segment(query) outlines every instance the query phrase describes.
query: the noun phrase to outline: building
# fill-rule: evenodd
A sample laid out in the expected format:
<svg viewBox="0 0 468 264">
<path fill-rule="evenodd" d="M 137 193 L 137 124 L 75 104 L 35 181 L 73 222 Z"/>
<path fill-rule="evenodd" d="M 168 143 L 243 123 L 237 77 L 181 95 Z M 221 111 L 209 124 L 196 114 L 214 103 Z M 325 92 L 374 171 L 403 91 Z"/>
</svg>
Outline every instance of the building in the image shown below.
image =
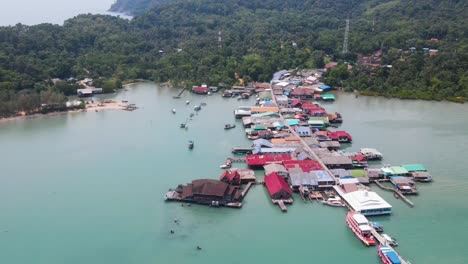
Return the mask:
<svg viewBox="0 0 468 264">
<path fill-rule="evenodd" d="M 276 96 L 276 101 L 279 108 L 287 108 L 288 106 L 288 97 L 284 95 L 278 95 L 280 96 Z"/>
<path fill-rule="evenodd" d="M 236 185 L 240 185 L 241 183 L 241 179 L 240 175 L 237 170 L 227 170 L 223 172 L 220 177 L 220 180 L 229 184 Z"/>
<path fill-rule="evenodd" d="M 330 169 L 340 169 L 338 168 L 346 169 L 350 169 L 354 168 L 351 158 L 344 156 L 324 156 L 322 157 L 321 158 L 322 162 Z"/>
<path fill-rule="evenodd" d="M 101 94 L 103 93 L 103 89 L 101 88 L 86 88 L 84 89 L 77 89 L 77 95 L 80 97 L 90 97 L 94 95 L 95 94 Z"/>
<path fill-rule="evenodd" d="M 289 174 L 287 170 L 283 165 L 279 164 L 270 164 L 263 166 L 263 167 L 265 171 L 265 175 L 268 175 L 272 173 L 275 173 L 279 175 L 284 178 L 287 178 Z"/>
<path fill-rule="evenodd" d="M 296 133 L 301 137 L 310 137 L 312 134 L 310 127 L 307 127 L 299 126 L 295 128 Z"/>
<path fill-rule="evenodd" d="M 252 168 L 258 167 L 262 167 L 268 164 L 280 164 L 285 161 L 290 160 L 291 160 L 291 155 L 289 154 L 279 154 L 263 155 L 254 154 L 250 155 L 246 155 L 246 162 L 249 167 L 254 167 Z"/>
<path fill-rule="evenodd" d="M 200 180 L 195 180 L 185 186 L 180 184 L 175 191 L 179 196 L 179 200 L 187 202 L 191 202 L 208 205 L 225 205 L 229 203 L 239 202 L 242 200 L 241 191 L 235 186 L 230 185 L 227 183 L 218 180 L 208 179 L 198 179 Z"/>
<path fill-rule="evenodd" d="M 323 170 L 323 168 L 318 161 L 314 160 L 284 160 L 283 163 L 287 170 L 288 169 L 294 168 L 298 166 L 302 171 L 307 172 L 313 171 L 316 170 Z"/>
<path fill-rule="evenodd" d="M 342 143 L 350 143 L 352 142 L 352 138 L 350 134 L 344 131 L 334 131 L 336 132 L 332 132 L 328 133 L 328 137 L 333 140 Z"/>
<path fill-rule="evenodd" d="M 330 188 L 336 184 L 334 176 L 330 174 L 326 171 L 322 170 L 317 170 L 319 171 L 313 171 L 309 172 L 315 177 L 319 188 Z"/>
<path fill-rule="evenodd" d="M 286 200 L 292 198 L 292 192 L 286 182 L 282 177 L 275 173 L 271 173 L 264 178 L 265 185 L 272 199 L 278 200 L 282 199 Z"/>
<path fill-rule="evenodd" d="M 318 187 L 318 184 L 316 176 L 311 172 L 305 172 L 300 168 L 296 165 L 296 167 L 295 168 L 289 169 L 289 181 L 292 188 L 296 191 L 298 191 L 300 186 L 315 189 Z"/>
<path fill-rule="evenodd" d="M 344 191 L 340 186 L 334 186 L 335 191 L 340 195 L 353 210 L 367 216 L 372 215 L 378 215 L 391 214 L 392 206 L 383 199 L 376 193 L 371 191 L 363 190 L 359 190 L 346 193 Z"/>
<path fill-rule="evenodd" d="M 209 87 L 207 85 L 203 85 L 201 86 L 193 86 L 192 88 L 192 92 L 198 94 L 208 94 L 209 90 Z"/>
<path fill-rule="evenodd" d="M 385 177 L 398 176 L 405 176 L 409 175 L 409 171 L 404 168 L 405 167 L 397 166 L 387 166 L 380 169 L 382 170 Z"/>
</svg>

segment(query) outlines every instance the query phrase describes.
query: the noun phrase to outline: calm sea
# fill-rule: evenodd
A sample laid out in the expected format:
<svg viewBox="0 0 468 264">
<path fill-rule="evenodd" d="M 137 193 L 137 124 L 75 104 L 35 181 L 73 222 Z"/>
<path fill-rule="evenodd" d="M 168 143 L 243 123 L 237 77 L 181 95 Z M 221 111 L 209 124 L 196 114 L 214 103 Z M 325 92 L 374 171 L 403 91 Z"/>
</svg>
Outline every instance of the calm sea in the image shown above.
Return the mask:
<svg viewBox="0 0 468 264">
<path fill-rule="evenodd" d="M 214 208 L 199 206 L 183 207 L 178 203 L 165 203 L 162 196 L 169 189 L 198 178 L 218 178 L 221 172 L 218 167 L 230 154 L 231 146 L 249 146 L 240 124 L 234 129 L 225 131 L 223 125 L 234 121 L 232 111 L 236 106 L 254 103 L 223 98 L 218 94 L 211 96 L 199 96 L 186 93 L 182 99 L 171 99 L 178 91 L 143 82 L 110 98 L 135 102 L 141 108 L 134 112 L 112 111 L 81 113 L 4 123 L 0 123 L 0 263 L 17 264 L 53 264 L 214 263 L 380 263 L 375 248 L 365 248 L 345 225 L 345 209 L 328 207 L 315 203 L 304 203 L 297 197 L 287 213 L 282 213 L 271 201 L 263 186 L 254 186 L 247 196 L 242 209 Z M 392 216 L 372 218 L 383 222 L 386 233 L 397 238 L 400 245 L 398 251 L 413 263 L 468 263 L 468 252 L 465 246 L 468 229 L 468 207 L 465 196 L 468 190 L 468 177 L 465 166 L 468 149 L 468 106 L 441 102 L 408 101 L 337 94 L 337 102 L 325 105 L 328 110 L 341 112 L 346 122 L 341 127 L 352 134 L 354 141 L 349 150 L 357 150 L 361 147 L 375 147 L 385 155 L 385 164 L 424 163 L 436 179 L 432 184 L 419 185 L 420 196 L 410 197 L 416 205 L 412 209 L 389 194 L 372 187 L 394 206 L 394 212 Z M 194 105 L 202 102 L 208 103 L 188 124 L 189 130 L 180 129 L 179 124 L 187 121 Z M 195 140 L 193 152 L 187 149 L 187 140 Z M 176 114 L 171 113 L 172 108 L 177 110 Z M 204 250 L 195 250 L 200 245 Z"/>
<path fill-rule="evenodd" d="M 0 0 L 0 26 L 14 25 L 20 23 L 27 25 L 33 25 L 43 23 L 61 24 L 66 20 L 80 14 L 92 13 L 93 14 L 115 14 L 106 12 L 115 1 L 116 0 L 31 0 Z M 127 16 L 122 15 L 120 16 L 128 18 Z"/>
</svg>

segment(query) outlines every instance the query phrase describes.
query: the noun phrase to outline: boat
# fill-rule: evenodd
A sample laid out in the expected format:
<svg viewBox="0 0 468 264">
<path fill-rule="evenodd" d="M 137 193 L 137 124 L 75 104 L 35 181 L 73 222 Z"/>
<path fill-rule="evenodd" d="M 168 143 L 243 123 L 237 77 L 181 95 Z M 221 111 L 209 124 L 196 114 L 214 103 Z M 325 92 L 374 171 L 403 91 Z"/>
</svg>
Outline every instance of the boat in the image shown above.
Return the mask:
<svg viewBox="0 0 468 264">
<path fill-rule="evenodd" d="M 387 264 L 401 264 L 401 262 L 399 257 L 397 254 L 391 247 L 383 245 L 380 245 L 378 248 L 378 253 L 382 261 L 382 263 Z"/>
<path fill-rule="evenodd" d="M 379 222 L 369 222 L 370 226 L 371 226 L 378 232 L 383 232 L 383 225 Z"/>
<path fill-rule="evenodd" d="M 173 99 L 180 99 L 182 97 L 180 96 L 173 96 Z"/>
<path fill-rule="evenodd" d="M 181 123 L 180 126 L 180 128 L 185 128 L 188 126 L 184 123 Z"/>
<path fill-rule="evenodd" d="M 306 186 L 302 186 L 302 184 L 299 188 L 299 191 L 300 193 L 304 198 L 309 196 L 310 195 L 310 191 L 309 190 Z"/>
<path fill-rule="evenodd" d="M 194 147 L 194 141 L 192 140 L 190 140 L 188 144 L 188 148 L 191 149 L 195 148 Z"/>
<path fill-rule="evenodd" d="M 322 203 L 330 206 L 337 207 L 342 207 L 346 206 L 345 203 L 338 197 L 334 197 L 336 198 L 329 198 L 326 200 L 322 200 Z"/>
<path fill-rule="evenodd" d="M 199 105 L 202 106 L 206 106 L 208 104 L 204 102 L 203 102 Z"/>
<path fill-rule="evenodd" d="M 199 105 L 198 105 L 194 107 L 195 112 L 196 111 L 200 111 L 201 110 L 201 106 Z"/>
<path fill-rule="evenodd" d="M 355 234 L 365 245 L 370 246 L 376 245 L 376 239 L 372 236 L 371 232 L 371 228 L 369 224 L 369 222 L 365 216 L 361 214 L 354 211 L 351 211 L 347 213 L 346 217 L 346 221 L 348 225 L 348 226 Z"/>
<path fill-rule="evenodd" d="M 387 244 L 387 245 L 394 246 L 398 246 L 398 244 L 396 240 L 396 239 L 391 237 L 386 234 L 382 234 L 382 237 L 386 240 Z"/>
<path fill-rule="evenodd" d="M 224 129 L 231 129 L 236 127 L 236 125 L 234 124 L 225 124 Z"/>
<path fill-rule="evenodd" d="M 309 199 L 323 200 L 323 197 L 321 193 L 316 191 L 315 191 L 311 193 L 309 197 L 311 198 Z"/>
<path fill-rule="evenodd" d="M 176 113 L 176 109 L 172 109 L 172 113 L 176 114 L 174 113 Z"/>
</svg>

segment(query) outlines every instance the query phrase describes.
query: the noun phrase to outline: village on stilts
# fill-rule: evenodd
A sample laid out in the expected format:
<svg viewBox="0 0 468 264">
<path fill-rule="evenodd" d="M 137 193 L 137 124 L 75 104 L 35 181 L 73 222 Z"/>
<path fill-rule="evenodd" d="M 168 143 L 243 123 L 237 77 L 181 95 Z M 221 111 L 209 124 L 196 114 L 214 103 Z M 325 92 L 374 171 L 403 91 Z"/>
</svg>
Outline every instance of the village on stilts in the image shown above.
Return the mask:
<svg viewBox="0 0 468 264">
<path fill-rule="evenodd" d="M 221 206 L 241 208 L 248 192 L 254 185 L 265 187 L 272 203 L 279 206 L 284 213 L 297 197 L 304 202 L 317 203 L 350 210 L 342 219 L 365 246 L 379 245 L 377 251 L 383 263 L 408 263 L 395 251 L 396 241 L 386 234 L 381 234 L 383 227 L 377 222 L 371 222 L 366 218 L 378 215 L 388 215 L 392 213 L 392 206 L 375 192 L 370 189 L 371 184 L 385 191 L 393 192 L 395 198 L 413 207 L 413 203 L 406 195 L 418 195 L 417 183 L 432 182 L 432 177 L 424 166 L 419 164 L 380 165 L 385 156 L 374 148 L 364 147 L 358 152 L 347 152 L 341 149 L 343 145 L 352 144 L 353 136 L 338 127 L 345 121 L 341 113 L 328 113 L 321 101 L 333 102 L 336 98 L 331 92 L 332 88 L 319 82 L 323 71 L 319 70 L 297 71 L 281 71 L 275 74 L 271 83 L 252 83 L 245 87 L 234 87 L 230 90 L 224 90 L 221 96 L 243 99 L 256 95 L 256 106 L 241 106 L 234 110 L 234 116 L 238 121 L 237 132 L 241 129 L 252 142 L 251 146 L 233 146 L 231 156 L 226 157 L 219 179 L 198 179 L 170 190 L 165 196 L 165 200 L 201 204 L 217 207 Z M 191 89 L 196 94 L 207 94 L 218 90 L 205 85 Z M 264 176 L 260 179 L 254 176 L 256 170 L 264 170 Z"/>
</svg>

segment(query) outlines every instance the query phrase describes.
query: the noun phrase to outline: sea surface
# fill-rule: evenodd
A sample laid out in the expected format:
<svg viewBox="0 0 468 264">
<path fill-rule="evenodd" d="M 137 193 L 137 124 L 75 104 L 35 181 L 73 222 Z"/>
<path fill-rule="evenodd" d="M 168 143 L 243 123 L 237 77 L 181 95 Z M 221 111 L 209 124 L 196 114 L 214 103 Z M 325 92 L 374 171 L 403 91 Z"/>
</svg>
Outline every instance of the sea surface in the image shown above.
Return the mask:
<svg viewBox="0 0 468 264">
<path fill-rule="evenodd" d="M 0 263 L 17 264 L 69 264 L 198 263 L 202 264 L 229 263 L 380 263 L 375 246 L 367 249 L 345 225 L 346 209 L 329 207 L 316 203 L 303 203 L 298 196 L 285 214 L 272 204 L 264 186 L 253 186 L 247 196 L 242 209 L 216 208 L 194 205 L 190 207 L 164 201 L 163 196 L 168 189 L 198 178 L 218 178 L 222 172 L 219 168 L 234 146 L 248 146 L 251 142 L 246 139 L 240 122 L 234 119 L 232 111 L 236 106 L 253 104 L 254 100 L 244 101 L 222 98 L 219 94 L 201 96 L 185 93 L 181 99 L 173 99 L 179 90 L 159 87 L 152 83 L 139 83 L 118 94 L 105 97 L 136 103 L 141 108 L 133 112 L 114 110 L 72 114 L 0 123 Z M 348 150 L 357 150 L 361 147 L 375 147 L 385 155 L 384 164 L 419 163 L 426 165 L 435 178 L 434 184 L 418 184 L 420 195 L 410 198 L 416 205 L 412 209 L 389 193 L 371 187 L 393 205 L 393 215 L 370 218 L 383 222 L 386 233 L 397 238 L 399 243 L 398 252 L 414 264 L 468 263 L 468 254 L 465 243 L 468 233 L 468 205 L 466 197 L 468 190 L 467 160 L 468 146 L 468 105 L 439 102 L 409 101 L 352 95 L 339 93 L 336 102 L 324 105 L 330 112 L 339 111 L 345 119 L 342 128 L 352 134 L 354 141 Z M 179 124 L 187 120 L 195 104 L 208 103 L 188 124 L 188 130 L 180 129 Z M 237 128 L 225 131 L 222 127 L 229 122 L 237 122 Z M 195 140 L 195 148 L 190 152 L 187 147 L 188 140 Z"/>
<path fill-rule="evenodd" d="M 0 26 L 14 25 L 18 23 L 21 23 L 25 25 L 34 25 L 42 23 L 63 24 L 64 21 L 80 14 L 85 14 L 89 13 L 96 14 L 102 14 L 119 15 L 124 18 L 131 18 L 122 14 L 106 12 L 115 1 L 116 0 L 0 0 Z"/>
</svg>

